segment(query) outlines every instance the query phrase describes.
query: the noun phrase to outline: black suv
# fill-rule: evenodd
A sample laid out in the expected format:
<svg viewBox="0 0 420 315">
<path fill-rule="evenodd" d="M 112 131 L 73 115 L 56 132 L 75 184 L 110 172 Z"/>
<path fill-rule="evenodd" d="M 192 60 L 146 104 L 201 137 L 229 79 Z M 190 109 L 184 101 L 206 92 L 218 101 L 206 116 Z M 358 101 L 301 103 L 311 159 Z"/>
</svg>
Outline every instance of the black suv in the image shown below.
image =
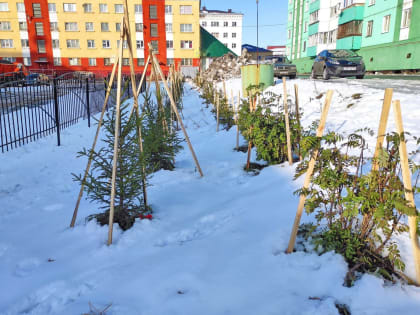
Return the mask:
<svg viewBox="0 0 420 315">
<path fill-rule="evenodd" d="M 366 71 L 365 69 L 365 65 L 361 56 L 357 55 L 356 53 L 351 50 L 341 49 L 335 50 L 325 50 L 319 53 L 315 59 L 312 68 L 312 74 L 311 76 L 314 80 L 317 76 L 322 75 L 323 79 L 327 80 L 331 77 L 350 77 L 354 76 L 358 79 L 363 79 Z"/>
<path fill-rule="evenodd" d="M 270 59 L 272 59 L 274 71 L 274 76 L 279 78 L 288 76 L 291 80 L 292 79 L 296 78 L 296 66 L 290 62 L 286 56 L 274 56 Z"/>
</svg>

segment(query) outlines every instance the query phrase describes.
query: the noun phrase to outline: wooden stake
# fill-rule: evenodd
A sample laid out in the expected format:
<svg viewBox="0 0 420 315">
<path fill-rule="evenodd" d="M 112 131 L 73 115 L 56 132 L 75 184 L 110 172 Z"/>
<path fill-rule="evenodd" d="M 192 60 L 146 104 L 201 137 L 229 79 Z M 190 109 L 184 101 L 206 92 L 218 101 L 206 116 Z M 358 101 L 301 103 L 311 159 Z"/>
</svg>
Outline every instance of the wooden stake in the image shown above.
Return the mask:
<svg viewBox="0 0 420 315">
<path fill-rule="evenodd" d="M 383 143 L 385 136 L 388 119 L 392 100 L 393 93 L 393 89 L 388 87 L 385 91 L 382 109 L 378 130 L 377 136 L 377 140 L 373 159 L 372 170 L 377 171 L 379 170 L 379 164 L 377 163 L 377 159 L 381 149 L 382 149 Z"/>
<path fill-rule="evenodd" d="M 155 64 L 157 70 L 164 84 L 165 89 L 170 99 L 171 105 L 172 106 L 178 121 L 184 134 L 186 140 L 194 160 L 201 177 L 205 176 L 204 175 L 202 171 L 195 153 L 189 138 L 186 130 L 180 116 L 174 100 L 172 94 L 171 94 L 166 80 L 154 53 L 155 52 L 152 52 L 152 60 Z M 149 43 L 149 47 L 150 51 L 153 51 L 150 44 Z"/>
<path fill-rule="evenodd" d="M 381 113 L 378 130 L 377 135 L 377 140 L 374 154 L 372 162 L 372 171 L 379 171 L 379 164 L 377 160 L 380 152 L 382 149 L 386 131 L 389 114 L 391 106 L 392 99 L 393 93 L 393 89 L 388 87 L 385 91 L 383 103 Z M 371 214 L 364 214 L 362 222 L 362 231 L 367 231 L 369 222 L 371 218 Z"/>
<path fill-rule="evenodd" d="M 216 132 L 220 131 L 219 130 L 219 115 L 220 99 L 219 94 L 217 94 L 216 100 L 217 98 L 216 105 L 216 120 L 217 118 Z"/>
<path fill-rule="evenodd" d="M 411 173 L 409 167 L 407 150 L 406 145 L 404 138 L 404 133 L 400 101 L 396 99 L 393 103 L 394 114 L 397 131 L 401 138 L 399 149 L 400 155 L 402 174 L 404 186 L 405 193 L 405 197 L 409 204 L 409 206 L 415 208 L 415 204 L 411 179 Z M 409 228 L 409 232 L 411 240 L 414 260 L 414 264 L 416 272 L 416 284 L 420 286 L 420 247 L 417 232 L 417 222 L 416 220 L 417 216 L 408 216 Z"/>
<path fill-rule="evenodd" d="M 124 21 L 125 33 L 127 39 L 129 55 L 129 59 L 131 80 L 134 101 L 133 108 L 135 108 L 137 121 L 140 117 L 139 111 L 138 96 L 135 78 L 134 62 L 132 50 L 131 33 L 127 8 L 127 0 L 125 0 L 124 13 Z M 146 183 L 146 170 L 143 162 L 142 165 L 142 185 L 143 197 L 146 210 L 147 209 L 148 203 Z M 138 127 L 139 147 L 140 158 L 144 157 L 143 156 L 143 151 L 142 134 L 141 127 L 142 129 L 141 123 Z M 145 71 L 142 76 L 143 79 Z M 131 118 L 131 114 L 130 116 L 129 120 Z M 139 83 L 142 84 L 142 82 Z"/>
<path fill-rule="evenodd" d="M 115 134 L 114 145 L 113 167 L 112 171 L 111 186 L 110 206 L 109 219 L 108 242 L 108 246 L 112 244 L 113 224 L 114 215 L 115 197 L 115 185 L 117 168 L 118 152 L 118 146 L 120 123 L 120 116 L 121 94 L 121 87 L 122 65 L 123 48 L 124 32 L 125 27 L 122 28 L 120 39 L 119 55 L 118 60 L 119 60 L 118 65 L 117 89 L 116 104 Z"/>
<path fill-rule="evenodd" d="M 287 149 L 288 153 L 288 157 L 289 165 L 292 165 L 293 163 L 292 151 L 291 144 L 290 128 L 289 119 L 288 107 L 287 96 L 287 90 L 286 79 L 287 78 L 283 77 L 283 99 L 285 116 L 286 130 Z"/>
<path fill-rule="evenodd" d="M 294 84 L 295 96 L 295 106 L 297 125 L 298 123 L 297 138 L 298 148 L 299 160 L 302 161 L 301 148 L 300 139 L 301 141 L 301 128 L 300 121 L 299 106 L 299 102 L 298 85 L 296 84 Z"/>
<path fill-rule="evenodd" d="M 249 170 L 250 164 L 251 153 L 252 147 L 252 141 L 249 141 L 248 143 L 247 160 L 246 166 L 246 170 Z M 254 105 L 256 98 L 252 96 L 249 97 L 250 101 L 249 106 L 250 106 L 250 110 L 251 114 L 253 112 L 255 107 Z M 252 130 L 252 125 L 250 128 L 250 135 Z"/>
<path fill-rule="evenodd" d="M 227 101 L 227 96 L 226 83 L 227 82 L 223 81 L 223 91 L 224 95 L 223 97 L 225 101 L 226 103 Z"/>
<path fill-rule="evenodd" d="M 74 227 L 78 212 L 78 208 L 79 208 L 84 189 L 85 183 L 90 169 L 93 156 L 93 152 L 95 149 L 99 135 L 103 120 L 104 115 L 108 102 L 110 94 L 114 80 L 116 69 L 117 69 L 118 59 L 117 59 L 113 67 L 108 85 L 104 102 L 98 124 L 95 136 L 89 156 L 88 161 L 82 182 L 75 208 L 73 214 L 70 226 L 72 228 Z"/>
<path fill-rule="evenodd" d="M 296 215 L 294 222 L 292 231 L 288 246 L 286 253 L 292 253 L 295 243 L 300 222 L 306 199 L 306 197 L 303 193 L 300 197 Z M 319 125 L 316 134 L 317 138 L 322 137 L 325 127 L 327 117 L 333 94 L 332 89 L 327 92 L 326 98 Z M 308 189 L 314 169 L 318 152 L 316 149 L 313 153 L 309 162 L 307 171 L 305 177 L 303 188 L 304 190 Z"/>
<path fill-rule="evenodd" d="M 240 95 L 240 91 L 238 91 L 238 102 L 236 108 L 236 123 L 237 127 L 236 140 L 236 150 L 239 150 L 239 114 L 240 100 L 241 102 Z"/>
<path fill-rule="evenodd" d="M 145 67 L 143 71 L 139 86 L 138 85 L 137 93 L 137 97 L 140 94 L 141 88 L 145 79 L 147 70 L 150 62 L 150 55 L 149 55 L 145 64 Z"/>
</svg>

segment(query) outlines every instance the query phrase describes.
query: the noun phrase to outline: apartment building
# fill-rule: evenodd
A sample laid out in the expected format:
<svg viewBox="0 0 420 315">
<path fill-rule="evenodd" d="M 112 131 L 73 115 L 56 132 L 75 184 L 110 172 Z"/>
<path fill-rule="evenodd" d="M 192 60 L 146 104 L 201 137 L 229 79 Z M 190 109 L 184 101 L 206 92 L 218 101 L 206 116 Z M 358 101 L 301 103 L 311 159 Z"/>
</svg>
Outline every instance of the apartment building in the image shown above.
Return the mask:
<svg viewBox="0 0 420 315">
<path fill-rule="evenodd" d="M 202 27 L 216 38 L 237 55 L 241 55 L 242 39 L 242 26 L 243 14 L 233 12 L 230 8 L 228 11 L 214 10 L 209 10 L 204 6 L 200 12 L 200 23 Z"/>
<path fill-rule="evenodd" d="M 120 31 L 124 9 L 122 0 L 85 0 L 81 1 L 69 0 L 17 0 L 0 0 L 0 58 L 23 63 L 30 69 L 80 70 L 106 74 L 110 72 L 120 44 L 126 49 L 127 43 L 120 43 Z M 172 64 L 179 66 L 191 66 L 198 67 L 200 62 L 200 27 L 199 20 L 200 0 L 128 0 L 128 10 L 132 35 L 131 42 L 134 52 L 135 71 L 141 71 L 149 53 L 149 42 L 157 52 L 158 59 L 165 69 Z M 128 51 L 124 48 L 123 71 L 129 71 Z"/>
<path fill-rule="evenodd" d="M 415 0 L 289 0 L 287 31 L 287 55 L 297 66 L 299 72 L 310 72 L 314 57 L 321 51 L 325 49 L 351 49 L 363 56 L 367 69 L 371 71 L 390 70 L 420 69 L 420 10 L 420 3 Z"/>
</svg>

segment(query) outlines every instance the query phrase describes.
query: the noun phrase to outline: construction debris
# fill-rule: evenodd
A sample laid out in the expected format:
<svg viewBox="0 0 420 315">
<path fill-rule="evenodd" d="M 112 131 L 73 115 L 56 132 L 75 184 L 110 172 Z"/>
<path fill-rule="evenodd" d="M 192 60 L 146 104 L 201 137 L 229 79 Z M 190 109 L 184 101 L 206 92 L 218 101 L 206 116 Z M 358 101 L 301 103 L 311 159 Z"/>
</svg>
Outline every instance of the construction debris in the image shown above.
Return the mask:
<svg viewBox="0 0 420 315">
<path fill-rule="evenodd" d="M 205 81 L 210 82 L 214 81 L 219 82 L 233 78 L 241 77 L 241 66 L 251 63 L 251 55 L 244 49 L 241 56 L 237 57 L 231 53 L 225 54 L 224 56 L 220 57 L 214 59 L 207 70 L 202 73 L 202 77 Z"/>
</svg>

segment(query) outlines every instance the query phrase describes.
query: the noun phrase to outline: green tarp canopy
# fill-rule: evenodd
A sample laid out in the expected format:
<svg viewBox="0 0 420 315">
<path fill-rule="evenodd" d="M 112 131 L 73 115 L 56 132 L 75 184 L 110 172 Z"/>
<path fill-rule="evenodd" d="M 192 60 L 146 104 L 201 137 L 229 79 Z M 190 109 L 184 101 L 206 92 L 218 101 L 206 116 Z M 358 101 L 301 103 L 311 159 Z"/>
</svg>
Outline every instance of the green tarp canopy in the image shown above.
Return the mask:
<svg viewBox="0 0 420 315">
<path fill-rule="evenodd" d="M 201 52 L 200 50 L 201 57 L 209 57 L 211 58 L 220 57 L 230 52 L 231 53 L 236 56 L 236 54 L 228 48 L 216 38 L 207 31 L 202 27 L 200 26 L 201 48 Z"/>
</svg>

